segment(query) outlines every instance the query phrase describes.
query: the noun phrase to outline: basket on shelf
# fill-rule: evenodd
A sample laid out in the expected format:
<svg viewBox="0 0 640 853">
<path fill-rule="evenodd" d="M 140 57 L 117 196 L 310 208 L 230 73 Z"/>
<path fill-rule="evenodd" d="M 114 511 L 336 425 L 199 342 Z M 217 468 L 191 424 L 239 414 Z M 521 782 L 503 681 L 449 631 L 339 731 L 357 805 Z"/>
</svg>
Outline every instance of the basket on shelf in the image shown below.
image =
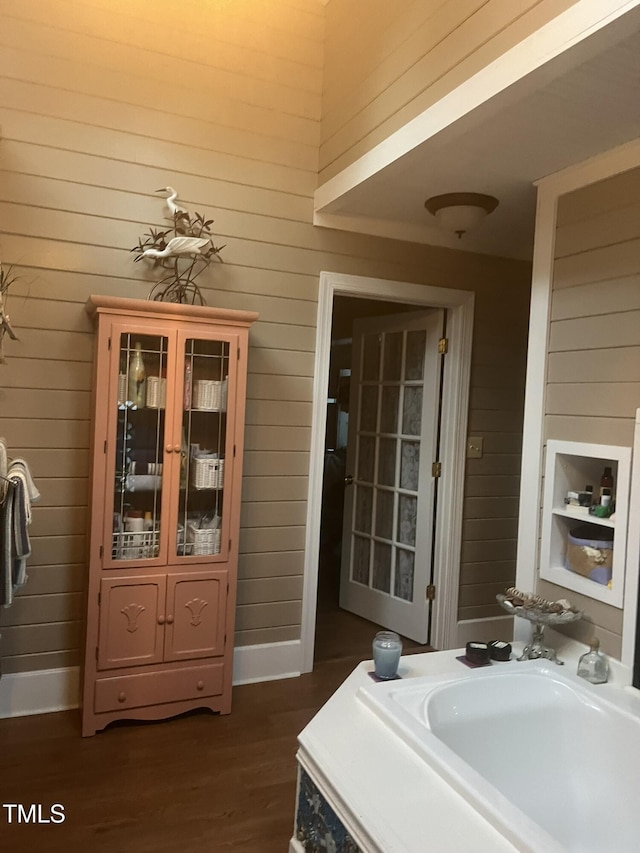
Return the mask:
<svg viewBox="0 0 640 853">
<path fill-rule="evenodd" d="M 197 489 L 222 489 L 224 476 L 224 459 L 215 458 L 204 455 L 193 457 L 191 461 L 191 473 L 192 485 Z"/>
<path fill-rule="evenodd" d="M 188 553 L 195 555 L 208 555 L 220 553 L 221 531 L 219 528 L 214 529 L 210 528 L 199 528 L 193 522 L 188 522 L 187 527 L 187 544 L 191 544 L 191 548 L 188 549 Z"/>
<path fill-rule="evenodd" d="M 166 408 L 166 378 L 150 376 L 146 380 L 146 404 L 147 408 L 160 409 Z"/>
<path fill-rule="evenodd" d="M 131 532 L 114 532 L 112 542 L 112 559 L 117 560 L 126 560 L 150 558 L 158 556 L 159 550 L 159 530 L 151 530 L 153 531 Z"/>
<path fill-rule="evenodd" d="M 213 411 L 225 411 L 227 403 L 227 379 L 222 380 L 195 380 L 193 384 L 192 403 L 192 409 L 196 410 Z"/>
</svg>

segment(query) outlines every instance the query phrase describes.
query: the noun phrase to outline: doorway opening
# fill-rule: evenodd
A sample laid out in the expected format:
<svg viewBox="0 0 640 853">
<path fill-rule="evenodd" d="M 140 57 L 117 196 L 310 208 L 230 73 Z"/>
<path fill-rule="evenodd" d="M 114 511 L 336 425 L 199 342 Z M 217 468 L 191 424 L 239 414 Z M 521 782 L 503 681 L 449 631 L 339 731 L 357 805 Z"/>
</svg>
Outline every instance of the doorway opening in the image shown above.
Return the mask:
<svg viewBox="0 0 640 853">
<path fill-rule="evenodd" d="M 326 424 L 323 461 L 323 475 L 319 551 L 314 663 L 354 656 L 365 659 L 371 656 L 371 643 L 376 631 L 390 626 L 371 621 L 340 606 L 340 588 L 343 541 L 344 510 L 347 472 L 347 447 L 350 431 L 354 428 L 355 413 L 350 412 L 350 394 L 352 381 L 353 343 L 352 329 L 354 320 L 424 311 L 424 306 L 338 295 L 333 300 Z M 401 634 L 404 652 L 424 651 L 430 648 Z"/>
<path fill-rule="evenodd" d="M 312 671 L 316 638 L 316 619 L 319 597 L 321 521 L 328 415 L 327 392 L 329 385 L 334 302 L 341 297 L 350 297 L 355 302 L 366 300 L 391 303 L 393 312 L 421 309 L 446 309 L 448 352 L 442 375 L 442 418 L 446 428 L 443 432 L 440 450 L 442 473 L 438 488 L 438 509 L 435 521 L 434 574 L 435 600 L 433 606 L 431 644 L 437 648 L 452 648 L 456 636 L 465 457 L 474 300 L 473 292 L 410 283 L 323 272 L 320 278 L 313 399 L 309 488 L 307 507 L 301 641 L 301 671 Z M 363 658 L 370 657 L 372 625 L 358 623 L 362 638 Z M 339 633 L 335 624 L 328 629 L 340 651 Z M 355 642 L 356 632 L 352 628 L 352 639 L 343 642 Z M 350 645 L 344 657 L 355 651 Z M 347 617 L 352 626 L 357 623 Z"/>
</svg>

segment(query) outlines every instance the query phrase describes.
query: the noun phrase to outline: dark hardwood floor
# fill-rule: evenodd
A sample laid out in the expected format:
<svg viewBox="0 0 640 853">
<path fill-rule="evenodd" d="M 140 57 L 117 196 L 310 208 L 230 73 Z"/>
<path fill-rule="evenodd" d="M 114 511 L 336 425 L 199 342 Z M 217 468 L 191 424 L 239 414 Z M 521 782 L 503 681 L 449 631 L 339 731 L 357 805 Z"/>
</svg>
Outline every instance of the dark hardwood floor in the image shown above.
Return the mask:
<svg viewBox="0 0 640 853">
<path fill-rule="evenodd" d="M 9 825 L 7 807 L 0 808 L 0 851 L 15 853 L 181 853 L 185 851 L 255 853 L 286 853 L 292 832 L 295 808 L 297 735 L 360 661 L 371 657 L 371 642 L 379 626 L 338 608 L 335 562 L 320 575 L 314 671 L 298 678 L 234 687 L 232 714 L 222 717 L 204 711 L 157 723 L 116 723 L 92 738 L 81 739 L 79 711 L 0 720 L 0 803 L 41 804 L 43 817 L 49 816 L 51 804 L 63 805 L 65 823 L 41 825 L 16 823 L 16 809 Z M 428 648 L 403 638 L 405 653 L 424 651 Z"/>
<path fill-rule="evenodd" d="M 0 809 L 0 850 L 15 853 L 159 853 L 238 851 L 242 853 L 286 853 L 292 833 L 295 807 L 297 735 L 357 664 L 358 657 L 317 663 L 313 672 L 298 678 L 234 687 L 232 714 L 222 717 L 203 711 L 155 724 L 120 723 L 91 738 L 81 739 L 79 711 L 0 720 L 0 803 L 42 804 L 44 817 L 55 802 L 64 805 L 65 823 L 44 825 L 7 823 L 7 808 Z"/>
</svg>

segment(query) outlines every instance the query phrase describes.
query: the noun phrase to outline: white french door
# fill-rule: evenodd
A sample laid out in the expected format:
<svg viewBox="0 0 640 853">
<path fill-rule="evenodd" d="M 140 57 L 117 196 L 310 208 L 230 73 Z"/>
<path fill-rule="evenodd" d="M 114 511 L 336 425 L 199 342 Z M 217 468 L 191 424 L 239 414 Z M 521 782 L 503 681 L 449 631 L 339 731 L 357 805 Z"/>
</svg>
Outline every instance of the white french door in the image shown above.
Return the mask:
<svg viewBox="0 0 640 853">
<path fill-rule="evenodd" d="M 427 643 L 429 610 L 425 591 L 430 581 L 434 524 L 435 482 L 431 467 L 436 458 L 440 397 L 441 356 L 437 347 L 443 331 L 444 311 L 436 309 L 354 321 L 349 416 L 340 600 L 341 607 L 422 643 Z"/>
</svg>

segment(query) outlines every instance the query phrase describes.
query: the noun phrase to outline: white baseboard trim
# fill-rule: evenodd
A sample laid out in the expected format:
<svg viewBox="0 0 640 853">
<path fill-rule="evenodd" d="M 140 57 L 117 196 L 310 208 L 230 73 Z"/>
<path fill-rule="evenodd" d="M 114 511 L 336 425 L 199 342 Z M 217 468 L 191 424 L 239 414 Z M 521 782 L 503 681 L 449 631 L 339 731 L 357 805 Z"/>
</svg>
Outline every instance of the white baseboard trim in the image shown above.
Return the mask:
<svg viewBox="0 0 640 853">
<path fill-rule="evenodd" d="M 513 617 L 507 615 L 488 618 L 459 621 L 456 626 L 457 648 L 464 648 L 467 642 L 475 641 L 486 642 L 493 640 L 511 641 L 513 637 Z"/>
<path fill-rule="evenodd" d="M 56 712 L 79 707 L 80 675 L 78 666 L 38 671 L 6 674 L 0 678 L 0 718 L 12 717 Z"/>
<path fill-rule="evenodd" d="M 4 718 L 56 712 L 79 707 L 80 687 L 80 667 L 71 667 L 29 672 L 4 674 L 0 679 L 0 718 Z M 239 647 L 234 650 L 233 684 L 237 685 L 299 676 L 301 672 L 302 651 L 300 640 Z"/>
<path fill-rule="evenodd" d="M 289 853 L 305 853 L 305 848 L 296 838 L 292 837 L 289 843 Z"/>
<path fill-rule="evenodd" d="M 233 684 L 238 685 L 264 681 L 295 677 L 300 676 L 302 669 L 302 647 L 301 640 L 236 647 L 234 653 Z"/>
</svg>

